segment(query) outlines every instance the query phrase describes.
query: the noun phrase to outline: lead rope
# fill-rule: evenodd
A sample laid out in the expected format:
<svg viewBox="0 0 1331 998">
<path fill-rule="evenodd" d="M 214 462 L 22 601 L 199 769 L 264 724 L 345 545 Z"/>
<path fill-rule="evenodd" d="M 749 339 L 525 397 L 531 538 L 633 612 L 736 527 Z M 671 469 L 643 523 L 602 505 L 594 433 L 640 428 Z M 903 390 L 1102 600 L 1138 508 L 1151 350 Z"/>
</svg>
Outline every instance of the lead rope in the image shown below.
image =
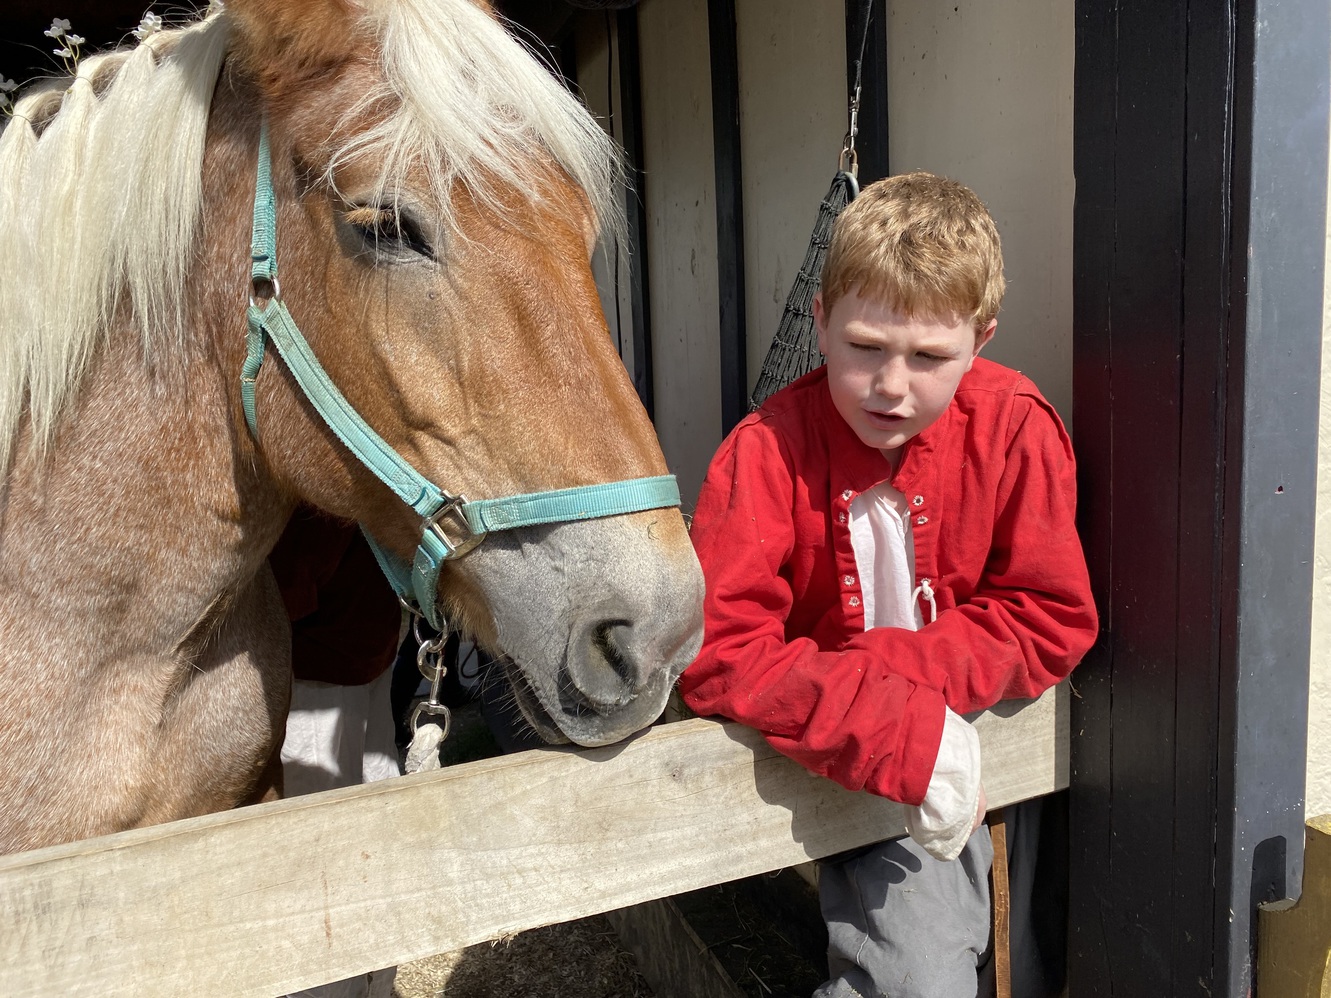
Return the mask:
<svg viewBox="0 0 1331 998">
<path fill-rule="evenodd" d="M 451 727 L 451 711 L 439 700 L 439 691 L 447 668 L 443 663 L 443 651 L 447 638 L 446 629 L 431 639 L 426 639 L 420 630 L 422 615 L 408 607 L 413 616 L 413 633 L 418 643 L 417 666 L 422 676 L 430 682 L 429 698 L 418 703 L 411 713 L 410 720 L 411 739 L 404 763 L 404 769 L 407 774 L 441 769 L 440 746 L 447 737 Z"/>
</svg>

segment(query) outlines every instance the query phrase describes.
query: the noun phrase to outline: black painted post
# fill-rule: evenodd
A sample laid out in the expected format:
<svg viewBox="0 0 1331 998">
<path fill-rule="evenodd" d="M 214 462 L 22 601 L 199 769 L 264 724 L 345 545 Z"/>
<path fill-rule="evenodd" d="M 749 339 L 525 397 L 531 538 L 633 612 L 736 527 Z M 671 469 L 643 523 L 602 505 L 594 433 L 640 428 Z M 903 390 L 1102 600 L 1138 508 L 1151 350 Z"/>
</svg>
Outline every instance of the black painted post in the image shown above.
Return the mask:
<svg viewBox="0 0 1331 998">
<path fill-rule="evenodd" d="M 726 435 L 747 414 L 748 396 L 745 290 L 743 203 L 737 39 L 735 0 L 708 0 L 708 12 L 712 92 L 717 224 L 718 284 L 719 299 L 722 431 Z"/>
<path fill-rule="evenodd" d="M 1298 893 L 1301 872 L 1309 637 L 1331 52 L 1331 10 L 1323 0 L 1241 0 L 1202 6 L 1177 0 L 1077 0 L 1074 421 L 1079 455 L 1082 528 L 1104 625 L 1101 640 L 1074 677 L 1070 992 L 1078 997 L 1199 995 L 1243 998 L 1251 992 L 1256 903 Z"/>
<path fill-rule="evenodd" d="M 630 270 L 630 304 L 633 345 L 633 366 L 631 374 L 635 388 L 650 418 L 654 418 L 654 387 L 647 252 L 644 161 L 638 19 L 637 8 L 628 8 L 616 12 L 619 59 L 620 121 L 622 142 L 629 160 L 631 190 L 627 191 L 626 218 L 631 249 Z"/>
<path fill-rule="evenodd" d="M 858 179 L 862 186 L 889 175 L 888 136 L 889 132 L 887 38 L 887 0 L 870 0 L 870 18 L 867 42 L 864 35 L 863 0 L 846 0 L 845 7 L 848 100 L 853 93 L 855 77 L 855 60 L 864 41 L 861 74 L 861 106 L 859 116 L 859 134 L 856 141 L 859 167 Z"/>
</svg>

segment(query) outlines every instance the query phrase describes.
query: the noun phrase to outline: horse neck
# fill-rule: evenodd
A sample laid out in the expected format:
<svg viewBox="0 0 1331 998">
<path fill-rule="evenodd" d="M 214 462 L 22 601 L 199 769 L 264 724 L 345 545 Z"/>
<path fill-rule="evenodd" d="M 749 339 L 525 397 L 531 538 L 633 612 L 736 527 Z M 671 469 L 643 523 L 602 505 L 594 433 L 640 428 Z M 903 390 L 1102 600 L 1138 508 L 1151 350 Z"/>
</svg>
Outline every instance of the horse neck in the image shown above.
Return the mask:
<svg viewBox="0 0 1331 998">
<path fill-rule="evenodd" d="M 212 348 L 211 338 L 222 339 L 221 330 L 194 329 L 182 356 L 160 357 L 157 370 L 147 367 L 133 329 L 112 336 L 69 409 L 53 450 L 43 460 L 24 448 L 11 471 L 0 530 L 0 630 L 15 627 L 39 606 L 38 620 L 79 620 L 96 639 L 99 654 L 111 656 L 175 648 L 226 594 L 249 581 L 272 546 L 292 505 L 260 470 L 236 433 L 234 391 L 240 358 Z"/>
</svg>

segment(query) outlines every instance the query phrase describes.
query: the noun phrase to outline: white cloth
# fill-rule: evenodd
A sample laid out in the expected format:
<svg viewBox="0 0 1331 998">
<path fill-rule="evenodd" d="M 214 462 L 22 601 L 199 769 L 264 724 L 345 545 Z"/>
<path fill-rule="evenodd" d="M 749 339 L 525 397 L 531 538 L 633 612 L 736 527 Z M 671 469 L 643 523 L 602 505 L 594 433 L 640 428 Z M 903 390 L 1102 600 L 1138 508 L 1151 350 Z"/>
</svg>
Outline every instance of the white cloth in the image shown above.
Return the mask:
<svg viewBox="0 0 1331 998">
<path fill-rule="evenodd" d="M 899 627 L 917 631 L 923 624 L 923 614 L 914 594 L 921 591 L 931 596 L 929 585 L 915 586 L 913 541 L 905 496 L 885 481 L 856 497 L 850 504 L 852 545 L 858 566 L 866 627 Z M 944 727 L 933 773 L 922 805 L 907 808 L 907 828 L 912 838 L 934 857 L 948 861 L 958 857 L 971 833 L 981 788 L 981 761 L 978 734 L 963 718 L 946 708 Z"/>
<path fill-rule="evenodd" d="M 361 686 L 344 686 L 296 680 L 281 754 L 286 797 L 294 796 L 375 781 L 400 775 L 390 699 L 391 669 L 372 682 Z M 389 968 L 292 993 L 288 998 L 392 998 L 396 968 Z"/>
<path fill-rule="evenodd" d="M 292 701 L 281 755 L 286 797 L 365 783 L 400 775 L 390 699 L 391 669 L 372 682 L 361 686 L 344 686 L 297 680 L 293 683 Z"/>
</svg>

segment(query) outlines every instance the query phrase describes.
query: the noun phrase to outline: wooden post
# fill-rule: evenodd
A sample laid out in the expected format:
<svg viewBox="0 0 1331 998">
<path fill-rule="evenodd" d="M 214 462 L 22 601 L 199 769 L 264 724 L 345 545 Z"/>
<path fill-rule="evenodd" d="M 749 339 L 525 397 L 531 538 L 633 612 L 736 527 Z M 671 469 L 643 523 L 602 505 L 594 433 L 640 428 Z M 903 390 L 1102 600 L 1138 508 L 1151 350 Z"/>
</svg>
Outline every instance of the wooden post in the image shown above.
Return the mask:
<svg viewBox="0 0 1331 998">
<path fill-rule="evenodd" d="M 1265 998 L 1327 998 L 1331 993 L 1331 815 L 1323 815 L 1307 821 L 1303 894 L 1297 903 L 1278 911 L 1275 904 L 1259 912 L 1257 993 Z"/>
</svg>

